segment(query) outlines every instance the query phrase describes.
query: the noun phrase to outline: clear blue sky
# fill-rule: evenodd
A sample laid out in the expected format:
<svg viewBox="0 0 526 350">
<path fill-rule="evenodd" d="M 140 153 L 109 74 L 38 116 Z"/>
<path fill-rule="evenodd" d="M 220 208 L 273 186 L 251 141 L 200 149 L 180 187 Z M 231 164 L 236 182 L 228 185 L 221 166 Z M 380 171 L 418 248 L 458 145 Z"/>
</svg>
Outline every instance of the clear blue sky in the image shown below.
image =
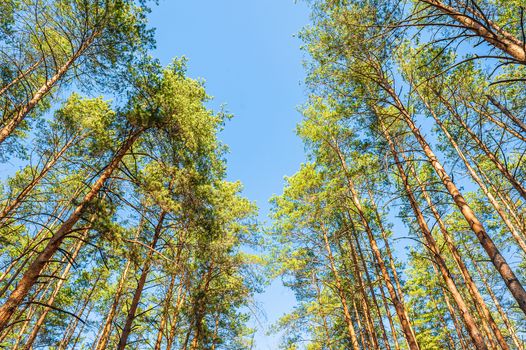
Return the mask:
<svg viewBox="0 0 526 350">
<path fill-rule="evenodd" d="M 300 49 L 301 41 L 293 36 L 308 22 L 308 8 L 303 2 L 296 3 L 292 0 L 193 0 L 189 1 L 161 0 L 159 6 L 153 8 L 150 18 L 150 25 L 156 28 L 157 49 L 154 53 L 164 64 L 169 63 L 173 57 L 184 55 L 189 59 L 189 76 L 205 78 L 208 93 L 214 96 L 215 104 L 225 103 L 229 112 L 234 114 L 235 118 L 227 124 L 221 139 L 231 147 L 228 157 L 229 180 L 241 180 L 245 187 L 244 195 L 258 204 L 261 212 L 260 219 L 266 219 L 269 210 L 268 199 L 274 194 L 281 193 L 284 176 L 293 174 L 304 159 L 303 146 L 293 129 L 301 117 L 295 108 L 305 101 L 304 72 L 302 65 L 303 54 Z M 266 328 L 294 305 L 294 296 L 278 282 L 274 282 L 257 300 L 266 314 L 256 336 L 256 350 L 276 349 L 278 338 L 265 335 Z"/>
</svg>

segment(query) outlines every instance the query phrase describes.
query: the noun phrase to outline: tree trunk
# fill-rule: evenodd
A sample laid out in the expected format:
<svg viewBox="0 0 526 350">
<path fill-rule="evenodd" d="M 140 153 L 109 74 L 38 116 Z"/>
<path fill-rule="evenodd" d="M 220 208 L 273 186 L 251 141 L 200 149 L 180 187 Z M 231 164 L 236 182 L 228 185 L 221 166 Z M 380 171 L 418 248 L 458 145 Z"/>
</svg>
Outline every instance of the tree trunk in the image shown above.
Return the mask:
<svg viewBox="0 0 526 350">
<path fill-rule="evenodd" d="M 377 224 L 381 232 L 382 237 L 384 244 L 384 250 L 386 251 L 394 281 L 395 281 L 396 288 L 398 295 L 401 300 L 404 300 L 404 293 L 401 286 L 400 281 L 396 267 L 394 258 L 393 258 L 386 230 L 385 230 L 382 219 L 375 201 L 373 193 L 370 187 L 368 187 L 369 199 L 376 218 Z M 404 307 L 405 316 L 406 314 L 407 319 L 410 319 L 407 311 Z M 414 337 L 417 338 L 413 328 L 411 328 Z"/>
<path fill-rule="evenodd" d="M 378 303 L 375 293 L 373 284 L 372 280 L 370 276 L 369 269 L 366 264 L 366 262 L 361 246 L 360 242 L 356 238 L 356 247 L 365 273 L 367 284 L 369 287 L 370 294 L 378 316 L 378 321 L 380 328 L 382 332 L 382 337 L 385 345 L 385 349 L 390 350 L 390 345 L 387 339 L 387 334 L 383 323 L 382 316 Z M 376 339 L 376 335 L 374 331 L 374 325 L 371 324 L 372 328 L 373 335 Z M 364 295 L 364 299 L 367 300 L 366 295 Z M 377 340 L 375 345 L 379 346 L 378 345 Z"/>
<path fill-rule="evenodd" d="M 100 32 L 94 32 L 90 37 L 86 39 L 70 58 L 65 62 L 63 66 L 59 68 L 55 74 L 41 86 L 33 96 L 29 102 L 17 110 L 16 110 L 15 114 L 0 130 L 0 144 L 4 141 L 33 109 L 52 89 L 68 71 L 75 62 L 92 44 Z"/>
<path fill-rule="evenodd" d="M 402 155 L 409 165 L 410 171 L 420 187 L 422 194 L 435 218 L 443 237 L 462 276 L 469 293 L 473 300 L 475 306 L 479 311 L 483 323 L 488 323 L 501 348 L 505 350 L 509 350 L 509 348 L 488 307 L 475 283 L 456 246 L 430 196 L 425 186 L 420 180 L 416 171 L 410 161 Z"/>
<path fill-rule="evenodd" d="M 476 348 L 480 350 L 486 350 L 487 347 L 481 334 L 463 298 L 458 290 L 446 264 L 440 252 L 436 242 L 419 207 L 418 203 L 413 193 L 406 173 L 398 157 L 398 152 L 395 147 L 390 135 L 381 122 L 380 126 L 388 143 L 404 187 L 407 197 L 408 198 L 423 236 L 427 243 L 427 247 L 432 255 L 433 259 L 437 265 L 447 287 L 454 299 L 459 309 L 465 325 Z"/>
<path fill-rule="evenodd" d="M 457 143 L 432 109 L 422 96 L 419 96 L 432 116 L 463 162 L 471 177 L 475 181 L 486 196 L 498 214 L 502 219 L 512 235 L 519 245 L 522 250 L 526 253 L 526 243 L 517 231 L 515 227 L 506 214 L 506 213 L 500 206 L 498 202 L 475 171 L 462 151 Z"/>
<path fill-rule="evenodd" d="M 37 68 L 44 60 L 45 59 L 41 58 L 39 60 L 34 63 L 28 68 L 24 71 L 20 72 L 20 73 L 17 77 L 1 88 L 0 89 L 0 96 L 1 96 L 6 93 L 6 91 L 10 89 L 13 86 L 22 80 L 29 74 Z"/>
<path fill-rule="evenodd" d="M 511 120 L 518 126 L 519 126 L 522 132 L 526 134 L 526 125 L 523 121 L 516 117 L 516 116 L 497 100 L 493 97 L 489 95 L 486 95 L 486 98 L 505 115 Z"/>
<path fill-rule="evenodd" d="M 165 297 L 163 308 L 161 316 L 161 320 L 158 331 L 154 348 L 154 350 L 161 350 L 163 335 L 166 325 L 168 316 L 169 308 L 172 299 L 174 286 L 175 286 L 175 276 L 171 276 L 169 285 L 168 290 Z"/>
<path fill-rule="evenodd" d="M 96 350 L 105 350 L 109 341 L 112 327 L 113 321 L 117 313 L 117 309 L 120 303 L 121 298 L 124 292 L 129 271 L 132 261 L 128 258 L 122 272 L 115 292 L 113 301 L 109 311 L 106 317 L 102 330 L 95 347 Z M 145 213 L 143 212 L 135 234 L 135 240 L 137 239 L 142 231 L 145 219 Z"/>
<path fill-rule="evenodd" d="M 36 186 L 42 179 L 52 168 L 63 155 L 66 151 L 73 143 L 78 141 L 77 137 L 72 137 L 60 150 L 49 159 L 36 177 L 27 185 L 24 188 L 16 197 L 13 201 L 11 201 L 4 207 L 0 213 L 0 227 L 4 225 L 5 221 L 8 219 L 10 214 L 20 206 L 29 194 Z"/>
<path fill-rule="evenodd" d="M 514 343 L 518 350 L 524 350 L 523 342 L 518 338 L 515 328 L 510 321 L 506 313 L 503 309 L 498 299 L 493 291 L 491 287 L 488 283 L 476 260 L 472 255 L 467 247 L 465 247 L 465 250 L 471 259 L 476 270 L 487 291 L 496 307 L 498 312 L 502 319 L 504 324 L 509 332 Z"/>
<path fill-rule="evenodd" d="M 467 29 L 474 33 L 474 34 L 513 58 L 522 63 L 526 63 L 526 53 L 524 43 L 509 33 L 505 31 L 484 16 L 476 15 L 479 12 L 467 6 L 466 10 L 461 12 L 450 6 L 449 6 L 438 0 L 419 0 L 430 5 L 457 21 L 462 27 Z M 471 13 L 474 17 L 469 16 L 466 11 Z"/>
<path fill-rule="evenodd" d="M 382 285 L 380 282 L 379 287 L 381 293 L 382 299 L 382 300 L 386 315 L 388 319 L 389 324 L 391 333 L 393 339 L 395 350 L 400 350 L 400 346 L 398 341 L 398 337 L 391 312 L 389 306 L 384 289 L 383 283 Z M 381 274 L 377 265 L 378 264 L 374 264 L 375 269 L 378 276 L 381 276 Z"/>
<path fill-rule="evenodd" d="M 127 152 L 131 147 L 143 130 L 139 130 L 132 134 L 121 147 L 119 150 L 86 195 L 81 203 L 75 209 L 70 216 L 51 237 L 43 251 L 40 252 L 30 265 L 17 285 L 7 300 L 0 308 L 0 330 L 4 330 L 8 324 L 11 316 L 23 301 L 38 278 L 45 265 L 59 249 L 64 239 L 68 235 L 84 213 L 89 203 L 96 197 L 108 178 L 109 178 Z"/>
<path fill-rule="evenodd" d="M 154 235 L 150 244 L 150 248 L 145 259 L 140 278 L 133 296 L 122 332 L 117 347 L 118 350 L 124 350 L 131 332 L 132 325 L 142 294 L 146 281 L 148 275 L 150 270 L 152 257 L 158 241 L 162 232 L 162 227 L 166 212 L 162 211 L 158 222 L 155 228 Z"/>
<path fill-rule="evenodd" d="M 419 346 L 416 339 L 403 302 L 396 293 L 395 289 L 391 281 L 391 278 L 384 263 L 383 258 L 363 210 L 353 182 L 350 176 L 344 159 L 337 145 L 333 145 L 329 143 L 338 156 L 347 181 L 348 187 L 351 193 L 351 197 L 354 205 L 360 217 L 363 226 L 367 234 L 374 255 L 380 268 L 385 283 L 390 295 L 398 317 L 400 321 L 403 332 L 408 342 L 409 348 L 412 350 L 419 350 Z"/>
<path fill-rule="evenodd" d="M 351 226 L 353 229 L 348 228 L 346 224 L 345 230 L 350 252 L 355 279 L 358 283 L 359 290 L 361 297 L 361 302 L 366 325 L 368 330 L 368 339 L 371 338 L 373 348 L 378 348 L 378 343 L 371 316 L 371 309 L 361 270 L 360 271 L 359 260 L 355 246 L 361 251 L 359 245 L 359 241 L 354 230 L 354 224 L 352 224 L 352 219 L 350 213 L 348 213 L 349 219 L 351 222 Z M 343 249 L 339 240 L 337 238 L 337 242 L 342 253 Z M 342 261 L 345 270 L 349 270 L 348 269 L 343 258 Z M 355 239 L 354 243 L 349 234 L 350 232 Z M 364 272 L 367 274 L 367 269 L 364 265 Z M 362 264 L 364 263 L 362 259 Z"/>
<path fill-rule="evenodd" d="M 321 296 L 321 292 L 315 270 L 312 273 L 312 282 L 315 288 L 316 292 L 317 301 L 319 306 L 319 313 L 318 311 L 319 316 L 322 321 L 324 331 L 325 335 L 325 346 L 329 349 L 327 350 L 332 350 L 331 339 L 328 325 L 327 321 L 327 317 L 324 311 L 323 310 L 323 306 Z"/>
<path fill-rule="evenodd" d="M 173 311 L 174 318 L 171 322 L 169 334 L 166 341 L 166 349 L 171 350 L 173 342 L 175 338 L 177 328 L 179 311 L 184 302 L 186 298 L 186 293 L 184 293 L 184 277 L 182 274 L 179 284 L 174 313 Z"/>
<path fill-rule="evenodd" d="M 342 308 L 344 314 L 344 318 L 347 328 L 348 333 L 354 350 L 359 350 L 359 346 L 358 341 L 350 313 L 346 296 L 342 286 L 341 281 L 339 274 L 335 265 L 334 259 L 328 238 L 327 233 L 325 229 L 322 224 L 322 229 L 324 242 L 324 246 L 329 260 L 330 268 L 334 276 L 336 289 L 341 302 Z"/>
<path fill-rule="evenodd" d="M 388 82 L 384 81 L 383 87 L 392 97 L 401 115 L 422 148 L 426 156 L 462 214 L 486 251 L 490 259 L 502 277 L 506 285 L 516 300 L 522 310 L 526 315 L 526 291 L 509 265 L 493 241 L 487 233 L 482 224 L 468 204 L 463 196 L 443 167 L 429 145 L 420 132 L 414 123 L 411 117 Z"/>
<path fill-rule="evenodd" d="M 476 134 L 467 124 L 462 118 L 456 111 L 449 101 L 442 97 L 439 93 L 435 92 L 436 97 L 437 96 L 450 112 L 453 117 L 459 122 L 465 131 L 469 134 L 471 138 L 490 160 L 501 173 L 510 183 L 523 198 L 526 199 L 526 190 L 523 186 L 497 157 Z"/>
<path fill-rule="evenodd" d="M 88 234 L 90 229 L 88 226 L 84 231 L 70 256 L 67 260 L 67 264 L 62 273 L 51 295 L 47 300 L 46 305 L 52 306 L 61 288 L 66 281 L 69 275 L 69 272 L 80 250 L 84 244 L 84 240 L 88 237 Z M 31 348 L 46 317 L 51 308 L 45 307 L 33 328 L 33 329 L 24 347 L 24 350 L 32 349 Z M 92 223 L 95 218 L 93 216 L 90 222 Z"/>
</svg>

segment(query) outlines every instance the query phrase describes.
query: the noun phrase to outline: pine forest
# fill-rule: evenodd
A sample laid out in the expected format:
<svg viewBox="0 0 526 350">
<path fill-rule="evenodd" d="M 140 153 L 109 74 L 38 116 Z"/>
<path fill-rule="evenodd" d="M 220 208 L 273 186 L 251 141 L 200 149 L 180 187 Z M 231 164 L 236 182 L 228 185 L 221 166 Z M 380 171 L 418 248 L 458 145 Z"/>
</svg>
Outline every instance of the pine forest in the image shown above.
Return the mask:
<svg viewBox="0 0 526 350">
<path fill-rule="evenodd" d="M 21 350 L 227 349 L 352 350 L 526 349 L 526 2 L 522 0 L 299 0 L 308 11 L 308 23 L 296 33 L 303 60 L 303 99 L 290 102 L 302 116 L 294 131 L 303 148 L 304 160 L 291 165 L 295 173 L 282 173 L 280 193 L 265 196 L 270 214 L 262 216 L 254 198 L 247 197 L 243 183 L 229 176 L 229 148 L 222 138 L 237 114 L 213 99 L 201 74 L 194 75 L 192 59 L 182 55 L 163 65 L 154 53 L 164 45 L 149 17 L 165 0 L 1 0 L 0 11 L 0 349 Z M 267 327 L 258 321 L 265 312 L 257 297 L 274 283 L 280 283 L 296 300 Z M 264 347 L 258 340 L 261 331 L 278 339 L 276 347 Z M 205 32 L 217 30 L 203 22 Z M 261 99 L 260 107 L 276 102 Z M 257 161 L 273 163 L 271 157 Z"/>
</svg>

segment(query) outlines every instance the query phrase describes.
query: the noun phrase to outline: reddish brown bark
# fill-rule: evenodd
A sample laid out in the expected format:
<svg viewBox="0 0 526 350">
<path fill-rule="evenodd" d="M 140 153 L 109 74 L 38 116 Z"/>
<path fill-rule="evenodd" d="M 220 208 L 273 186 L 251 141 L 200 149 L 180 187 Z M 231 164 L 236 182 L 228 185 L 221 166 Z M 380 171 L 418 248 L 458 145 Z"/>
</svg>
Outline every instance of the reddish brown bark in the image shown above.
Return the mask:
<svg viewBox="0 0 526 350">
<path fill-rule="evenodd" d="M 480 244 L 484 248 L 493 264 L 502 277 L 506 285 L 517 302 L 522 311 L 526 314 L 526 291 L 520 282 L 508 263 L 486 231 L 484 227 L 442 165 L 423 136 L 395 92 L 385 79 L 382 83 L 385 90 L 392 98 L 403 119 L 420 145 L 426 156 L 448 192 L 464 217 L 466 221 L 479 240 Z"/>
<path fill-rule="evenodd" d="M 34 94 L 29 102 L 16 110 L 14 115 L 0 130 L 0 144 L 4 141 L 45 96 L 50 93 L 53 88 L 69 70 L 71 67 L 93 43 L 100 34 L 100 31 L 94 31 L 82 44 L 64 64 L 64 65 L 59 68 L 54 75 L 41 86 Z"/>
<path fill-rule="evenodd" d="M 470 312 L 468 307 L 459 291 L 441 254 L 437 244 L 419 207 L 417 199 L 415 197 L 406 173 L 398 156 L 398 152 L 388 132 L 380 120 L 380 126 L 388 144 L 393 158 L 398 170 L 405 192 L 410 204 L 423 236 L 426 241 L 428 250 L 432 255 L 433 260 L 436 264 L 445 283 L 461 313 L 462 318 L 475 347 L 480 350 L 486 350 L 487 347 L 481 333 L 478 328 L 474 319 Z"/>
<path fill-rule="evenodd" d="M 163 210 L 160 215 L 159 220 L 155 228 L 154 233 L 142 270 L 139 280 L 132 299 L 126 319 L 117 347 L 118 350 L 122 350 L 126 347 L 136 313 L 144 288 L 148 274 L 149 274 L 153 255 L 162 232 L 163 224 L 164 219 L 167 213 Z"/>
<path fill-rule="evenodd" d="M 127 259 L 119 280 L 110 309 L 107 315 L 96 344 L 95 346 L 95 350 L 103 350 L 107 348 L 108 340 L 109 342 L 113 322 L 116 315 L 118 307 L 125 290 L 128 273 L 130 269 L 132 263 L 131 259 Z M 140 234 L 143 228 L 144 222 L 144 213 L 145 212 L 141 213 L 141 218 L 136 231 L 134 239 L 136 240 Z"/>
<path fill-rule="evenodd" d="M 463 12 L 438 0 L 419 0 L 422 2 L 430 5 L 457 21 L 461 26 L 469 30 L 493 46 L 520 62 L 526 63 L 526 53 L 524 43 L 508 32 L 499 27 L 499 26 L 477 11 L 466 4 L 463 5 Z"/>
<path fill-rule="evenodd" d="M 372 249 L 373 253 L 382 273 L 382 277 L 387 288 L 399 319 L 405 337 L 411 350 L 418 350 L 419 346 L 415 336 L 403 302 L 397 294 L 393 285 L 389 274 L 371 228 L 363 210 L 358 194 L 355 189 L 354 184 L 349 174 L 345 160 L 337 144 L 328 144 L 334 150 L 340 161 L 347 183 L 348 188 L 351 193 L 351 197 L 354 205 L 360 217 L 361 222 L 365 230 Z"/>
<path fill-rule="evenodd" d="M 37 256 L 32 262 L 15 288 L 7 300 L 0 308 L 0 330 L 3 330 L 7 325 L 12 315 L 22 302 L 36 282 L 41 272 L 48 262 L 59 249 L 63 241 L 83 215 L 88 205 L 98 194 L 106 182 L 117 168 L 119 163 L 141 133 L 142 130 L 134 133 L 126 140 L 97 180 L 93 185 L 82 201 L 75 209 L 68 218 L 51 237 L 46 246 Z"/>
<path fill-rule="evenodd" d="M 359 350 L 359 346 L 358 341 L 350 312 L 346 295 L 342 285 L 340 276 L 335 264 L 334 259 L 328 238 L 327 233 L 324 227 L 322 225 L 322 230 L 325 250 L 326 250 L 329 261 L 329 266 L 334 276 L 336 289 L 341 303 L 345 322 L 352 346 L 354 350 Z"/>
<path fill-rule="evenodd" d="M 409 160 L 409 167 L 412 174 L 421 189 L 421 192 L 438 224 L 439 228 L 446 243 L 457 266 L 460 271 L 469 293 L 473 300 L 475 306 L 478 311 L 483 322 L 489 324 L 490 327 L 498 342 L 500 347 L 505 350 L 508 350 L 509 348 L 488 307 L 482 296 L 460 254 L 454 242 L 430 196 L 425 186 L 420 180 L 417 173 Z M 407 161 L 407 158 L 403 158 Z"/>
</svg>

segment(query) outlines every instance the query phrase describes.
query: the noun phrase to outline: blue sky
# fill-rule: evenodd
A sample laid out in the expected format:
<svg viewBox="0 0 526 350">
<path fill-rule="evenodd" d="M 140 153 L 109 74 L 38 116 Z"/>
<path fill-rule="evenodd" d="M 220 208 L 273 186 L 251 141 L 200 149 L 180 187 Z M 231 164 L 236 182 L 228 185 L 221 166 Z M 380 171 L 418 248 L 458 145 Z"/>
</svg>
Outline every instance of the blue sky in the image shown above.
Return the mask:
<svg viewBox="0 0 526 350">
<path fill-rule="evenodd" d="M 150 18 L 150 25 L 156 28 L 157 50 L 153 53 L 166 65 L 173 57 L 184 55 L 189 59 L 189 76 L 205 79 L 208 93 L 214 96 L 214 105 L 225 104 L 235 118 L 227 124 L 221 138 L 231 148 L 228 157 L 229 180 L 240 180 L 245 186 L 244 195 L 257 203 L 260 209 L 260 219 L 265 220 L 269 210 L 268 199 L 274 194 L 280 193 L 283 186 L 283 177 L 294 173 L 304 159 L 303 145 L 294 132 L 296 123 L 301 119 L 296 107 L 305 101 L 304 70 L 302 66 L 303 54 L 300 49 L 301 43 L 294 35 L 308 23 L 308 9 L 304 3 L 291 0 L 199 0 L 185 1 L 161 0 L 159 6 L 153 8 Z M 292 293 L 276 281 L 257 300 L 266 315 L 261 321 L 256 337 L 256 349 L 277 349 L 278 336 L 265 336 L 266 328 L 292 307 L 295 301 Z"/>
</svg>

